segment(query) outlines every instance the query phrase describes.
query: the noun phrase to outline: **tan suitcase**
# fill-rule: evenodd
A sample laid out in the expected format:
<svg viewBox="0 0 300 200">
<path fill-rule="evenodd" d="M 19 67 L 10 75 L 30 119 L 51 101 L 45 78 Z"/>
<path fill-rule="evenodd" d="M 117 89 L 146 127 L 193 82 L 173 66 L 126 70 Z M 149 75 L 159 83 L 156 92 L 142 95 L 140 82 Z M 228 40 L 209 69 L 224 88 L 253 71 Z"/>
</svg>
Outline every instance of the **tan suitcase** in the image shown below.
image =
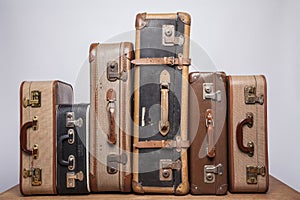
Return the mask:
<svg viewBox="0 0 300 200">
<path fill-rule="evenodd" d="M 111 44 L 92 44 L 90 48 L 90 111 L 90 185 L 92 192 L 113 191 L 129 192 L 131 189 L 131 160 L 130 156 L 131 146 L 131 132 L 132 122 L 130 114 L 131 108 L 130 100 L 132 87 L 131 72 L 131 61 L 133 54 L 133 44 L 126 42 Z"/>
<path fill-rule="evenodd" d="M 231 192 L 265 192 L 268 190 L 269 182 L 267 134 L 267 89 L 265 76 L 228 76 L 229 112 L 229 183 Z"/>
<path fill-rule="evenodd" d="M 56 106 L 59 104 L 69 104 L 73 103 L 73 90 L 71 85 L 58 81 L 37 81 L 29 82 L 25 81 L 21 84 L 20 91 L 20 190 L 23 195 L 44 194 L 56 194 Z"/>
</svg>

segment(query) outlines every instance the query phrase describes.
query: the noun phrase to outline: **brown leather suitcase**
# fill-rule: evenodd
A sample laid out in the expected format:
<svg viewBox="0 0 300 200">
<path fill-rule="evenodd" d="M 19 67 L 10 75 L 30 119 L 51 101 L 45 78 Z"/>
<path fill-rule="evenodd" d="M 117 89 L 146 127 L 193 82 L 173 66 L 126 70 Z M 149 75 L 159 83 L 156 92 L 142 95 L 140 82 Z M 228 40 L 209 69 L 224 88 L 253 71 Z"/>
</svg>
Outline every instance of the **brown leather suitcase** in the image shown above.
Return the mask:
<svg viewBox="0 0 300 200">
<path fill-rule="evenodd" d="M 91 44 L 90 49 L 90 140 L 90 185 L 92 192 L 115 191 L 127 192 L 131 191 L 131 146 L 131 139 L 132 121 L 130 113 L 131 107 L 130 98 L 132 94 L 131 61 L 133 57 L 133 47 L 132 43 L 126 42 L 121 43 L 107 44 Z"/>
<path fill-rule="evenodd" d="M 228 186 L 227 181 L 227 114 L 226 110 L 227 106 L 226 97 L 226 74 L 222 72 L 209 73 L 211 72 L 194 72 L 189 75 L 190 88 L 189 95 L 189 129 L 191 145 L 189 151 L 189 161 L 191 192 L 193 194 L 226 194 Z"/>
<path fill-rule="evenodd" d="M 136 57 L 134 61 L 135 67 L 134 106 L 134 125 L 133 164 L 133 179 L 132 186 L 135 193 L 172 193 L 180 195 L 187 194 L 189 190 L 187 156 L 187 148 L 189 147 L 188 134 L 188 70 L 190 63 L 189 57 L 190 15 L 186 13 L 179 12 L 170 14 L 157 14 L 141 13 L 136 16 Z"/>
<path fill-rule="evenodd" d="M 59 104 L 73 104 L 73 90 L 71 85 L 58 81 L 35 81 L 29 82 L 25 81 L 21 84 L 20 91 L 20 190 L 23 195 L 46 194 L 56 194 L 56 106 Z"/>
<path fill-rule="evenodd" d="M 267 125 L 267 89 L 266 80 L 263 75 L 257 76 L 228 76 L 229 112 L 229 177 L 230 192 L 267 192 L 269 184 L 268 154 Z"/>
</svg>

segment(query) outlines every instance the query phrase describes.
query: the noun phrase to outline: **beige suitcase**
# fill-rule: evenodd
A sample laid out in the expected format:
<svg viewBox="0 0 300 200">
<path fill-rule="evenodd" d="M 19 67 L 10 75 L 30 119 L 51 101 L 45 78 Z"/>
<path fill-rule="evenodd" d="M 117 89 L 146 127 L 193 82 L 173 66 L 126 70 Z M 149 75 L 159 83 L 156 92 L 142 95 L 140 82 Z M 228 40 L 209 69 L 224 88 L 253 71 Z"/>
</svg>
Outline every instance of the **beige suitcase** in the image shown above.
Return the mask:
<svg viewBox="0 0 300 200">
<path fill-rule="evenodd" d="M 73 90 L 71 85 L 58 81 L 37 81 L 29 82 L 25 81 L 21 84 L 20 91 L 20 190 L 23 195 L 44 194 L 56 194 L 56 106 L 59 104 L 69 104 L 73 103 Z"/>
<path fill-rule="evenodd" d="M 229 183 L 231 192 L 267 192 L 269 183 L 268 162 L 267 129 L 267 89 L 265 77 L 261 75 L 262 76 L 228 76 L 229 107 L 228 105 L 229 113 Z"/>
<path fill-rule="evenodd" d="M 131 160 L 130 156 L 131 146 L 131 132 L 132 122 L 130 114 L 131 108 L 130 100 L 132 87 L 131 72 L 131 61 L 133 54 L 133 44 L 126 42 L 121 43 L 107 44 L 91 44 L 90 51 L 90 113 L 90 187 L 93 192 L 114 191 L 129 192 L 131 189 Z"/>
</svg>

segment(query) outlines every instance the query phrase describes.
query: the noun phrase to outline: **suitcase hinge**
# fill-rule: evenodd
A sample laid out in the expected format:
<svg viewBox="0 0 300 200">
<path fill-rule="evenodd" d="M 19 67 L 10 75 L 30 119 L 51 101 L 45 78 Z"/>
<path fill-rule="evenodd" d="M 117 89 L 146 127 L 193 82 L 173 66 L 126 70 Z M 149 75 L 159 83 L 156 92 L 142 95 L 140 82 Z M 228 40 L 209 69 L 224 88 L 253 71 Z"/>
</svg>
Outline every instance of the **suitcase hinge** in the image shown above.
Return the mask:
<svg viewBox="0 0 300 200">
<path fill-rule="evenodd" d="M 66 115 L 66 127 L 73 127 L 77 126 L 78 127 L 82 127 L 83 123 L 83 122 L 82 118 L 80 118 L 76 120 L 75 119 L 75 113 L 73 112 L 67 112 Z"/>
<path fill-rule="evenodd" d="M 256 92 L 256 87 L 254 86 L 245 86 L 244 91 L 245 103 L 248 104 L 253 104 L 258 103 L 262 105 L 264 102 L 264 96 L 263 94 L 259 94 L 257 97 Z"/>
<path fill-rule="evenodd" d="M 217 166 L 211 165 L 205 165 L 204 168 L 204 182 L 207 183 L 214 183 L 215 181 L 215 175 L 223 175 L 223 168 L 222 164 L 218 164 Z"/>
<path fill-rule="evenodd" d="M 108 155 L 107 158 L 107 172 L 110 174 L 116 174 L 119 170 L 117 169 L 119 169 L 118 165 L 121 164 L 125 165 L 126 164 L 128 159 L 126 154 L 124 153 L 120 154 L 122 155 L 112 154 Z"/>
<path fill-rule="evenodd" d="M 31 177 L 31 182 L 32 180 L 31 185 L 34 186 L 40 186 L 42 183 L 42 170 L 43 169 L 39 168 L 26 169 L 24 167 L 23 172 L 23 178 L 26 178 Z"/>
<path fill-rule="evenodd" d="M 260 175 L 264 177 L 266 173 L 266 171 L 265 166 L 253 166 L 247 165 L 246 168 L 247 183 L 250 184 L 257 184 L 257 176 Z"/>
<path fill-rule="evenodd" d="M 75 180 L 83 181 L 84 177 L 84 175 L 82 171 L 81 171 L 77 173 L 73 172 L 67 172 L 66 177 L 66 184 L 67 188 L 75 188 Z"/>
<path fill-rule="evenodd" d="M 161 159 L 160 162 L 160 181 L 171 181 L 173 177 L 173 174 L 172 176 L 173 171 L 171 170 L 180 170 L 182 168 L 182 164 L 180 160 L 176 160 L 175 162 L 170 159 Z"/>
<path fill-rule="evenodd" d="M 117 80 L 119 80 L 126 81 L 127 79 L 127 71 L 124 70 L 124 71 L 119 72 L 119 67 L 117 62 L 115 61 L 111 61 L 113 62 L 108 62 L 107 65 L 107 78 L 108 80 L 113 82 Z"/>
<path fill-rule="evenodd" d="M 179 36 L 175 36 L 175 26 L 173 25 L 163 25 L 162 28 L 162 44 L 165 46 L 172 46 L 177 45 L 182 46 L 184 43 L 185 39 L 183 35 L 181 33 Z"/>
<path fill-rule="evenodd" d="M 215 92 L 214 91 L 214 83 L 203 83 L 203 99 L 209 99 L 220 102 L 221 100 L 221 92 L 222 91 L 218 90 Z"/>
<path fill-rule="evenodd" d="M 23 105 L 26 109 L 26 107 L 31 106 L 32 108 L 41 107 L 41 91 L 35 90 L 33 91 L 31 91 L 30 99 L 26 98 L 25 97 L 23 101 Z"/>
</svg>

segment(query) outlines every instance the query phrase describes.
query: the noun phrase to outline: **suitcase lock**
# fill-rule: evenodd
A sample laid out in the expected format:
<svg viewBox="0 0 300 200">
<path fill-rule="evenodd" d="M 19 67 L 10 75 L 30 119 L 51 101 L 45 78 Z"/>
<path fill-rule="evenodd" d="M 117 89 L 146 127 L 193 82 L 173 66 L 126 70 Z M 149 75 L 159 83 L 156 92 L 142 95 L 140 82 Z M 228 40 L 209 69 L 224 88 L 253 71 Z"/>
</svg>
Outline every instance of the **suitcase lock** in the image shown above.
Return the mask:
<svg viewBox="0 0 300 200">
<path fill-rule="evenodd" d="M 223 173 L 223 168 L 222 164 L 218 164 L 217 166 L 211 165 L 205 165 L 204 168 L 204 182 L 207 183 L 214 183 L 215 181 L 215 175 L 222 175 Z"/>
<path fill-rule="evenodd" d="M 122 155 L 112 154 L 108 155 L 107 158 L 107 173 L 111 174 L 115 174 L 117 173 L 119 168 L 118 165 L 121 164 L 125 165 L 126 164 L 128 159 L 127 160 L 127 155 L 124 153 L 120 154 Z"/>
<path fill-rule="evenodd" d="M 162 28 L 162 44 L 165 46 L 172 46 L 177 45 L 182 46 L 184 43 L 184 36 L 180 34 L 179 36 L 175 36 L 175 26 L 173 25 L 163 25 Z"/>
<path fill-rule="evenodd" d="M 66 127 L 73 127 L 77 126 L 78 127 L 82 127 L 83 123 L 83 122 L 82 118 L 80 118 L 76 120 L 75 119 L 75 113 L 73 112 L 67 112 L 66 115 Z"/>
<path fill-rule="evenodd" d="M 246 168 L 247 183 L 250 184 L 257 184 L 257 175 L 260 175 L 264 177 L 266 173 L 266 170 L 264 166 L 253 166 L 247 165 Z"/>
<path fill-rule="evenodd" d="M 26 107 L 31 106 L 32 108 L 41 107 L 41 91 L 35 90 L 33 91 L 31 91 L 31 95 L 30 99 L 26 98 L 25 97 L 23 101 L 23 105 L 26 109 Z"/>
<path fill-rule="evenodd" d="M 75 188 L 75 180 L 83 181 L 84 177 L 84 175 L 82 171 L 81 171 L 77 173 L 73 172 L 67 172 L 66 177 L 66 184 L 67 188 Z"/>
<path fill-rule="evenodd" d="M 107 65 L 107 79 L 112 82 L 117 81 L 115 80 L 119 80 L 126 81 L 127 79 L 127 73 L 125 68 L 123 71 L 119 72 L 119 67 L 118 62 L 114 61 L 110 62 L 108 62 Z"/>
<path fill-rule="evenodd" d="M 175 162 L 170 159 L 161 159 L 160 162 L 160 181 L 171 181 L 173 177 L 173 171 L 171 170 L 179 170 L 181 169 L 182 165 L 180 160 L 176 160 Z"/>
<path fill-rule="evenodd" d="M 244 96 L 246 105 L 247 104 L 253 104 L 258 103 L 262 105 L 264 102 L 264 96 L 265 95 L 261 94 L 257 96 L 256 93 L 256 87 L 254 86 L 245 86 L 244 91 Z"/>
<path fill-rule="evenodd" d="M 23 178 L 26 178 L 31 177 L 31 182 L 32 180 L 31 185 L 34 186 L 40 186 L 42 183 L 42 169 L 40 168 L 36 168 L 28 169 L 28 170 L 24 168 L 23 171 Z"/>
<path fill-rule="evenodd" d="M 219 102 L 221 101 L 221 91 L 219 90 L 218 89 L 215 93 L 214 90 L 214 83 L 203 83 L 203 99 L 209 99 Z"/>
</svg>

